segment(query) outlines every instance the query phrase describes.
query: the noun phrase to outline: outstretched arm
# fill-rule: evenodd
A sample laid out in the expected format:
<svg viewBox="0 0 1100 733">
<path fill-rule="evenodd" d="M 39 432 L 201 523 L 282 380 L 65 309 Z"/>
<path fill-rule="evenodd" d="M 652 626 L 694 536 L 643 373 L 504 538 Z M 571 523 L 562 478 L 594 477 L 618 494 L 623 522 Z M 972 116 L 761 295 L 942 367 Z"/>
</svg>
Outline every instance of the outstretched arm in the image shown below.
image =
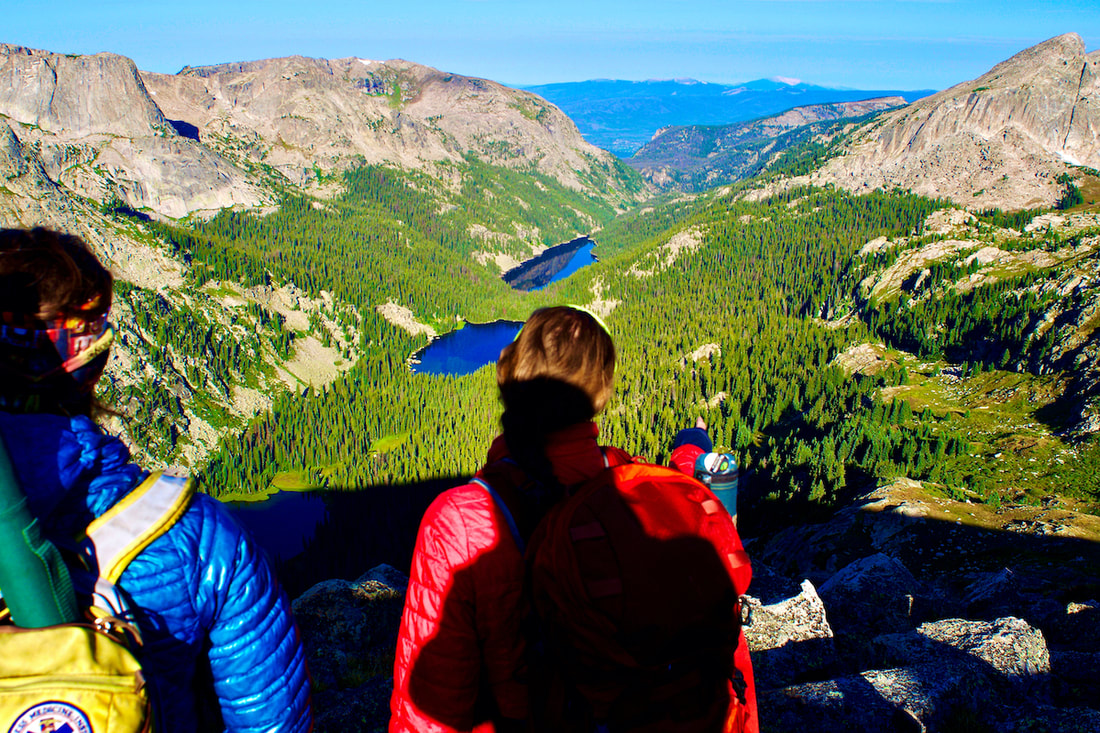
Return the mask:
<svg viewBox="0 0 1100 733">
<path fill-rule="evenodd" d="M 670 458 L 671 465 L 688 476 L 694 475 L 694 467 L 696 459 L 701 455 L 713 451 L 713 444 L 707 432 L 707 424 L 701 416 L 696 419 L 694 427 L 679 431 L 673 443 Z"/>
</svg>

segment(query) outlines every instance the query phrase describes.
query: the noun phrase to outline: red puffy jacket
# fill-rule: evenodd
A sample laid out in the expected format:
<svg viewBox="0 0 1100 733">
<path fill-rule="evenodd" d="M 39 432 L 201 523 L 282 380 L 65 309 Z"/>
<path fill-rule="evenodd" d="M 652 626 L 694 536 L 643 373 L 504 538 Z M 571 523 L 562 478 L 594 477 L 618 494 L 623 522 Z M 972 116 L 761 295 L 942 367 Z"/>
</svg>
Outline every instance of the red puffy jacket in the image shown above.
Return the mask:
<svg viewBox="0 0 1100 733">
<path fill-rule="evenodd" d="M 520 626 L 527 612 L 523 589 L 525 565 L 503 514 L 483 487 L 472 483 L 446 491 L 435 500 L 421 520 L 397 645 L 389 733 L 470 731 L 493 733 L 492 718 L 525 719 L 529 713 L 526 684 L 525 639 Z M 582 483 L 605 469 L 605 454 L 616 463 L 630 461 L 629 454 L 614 448 L 601 449 L 597 441 L 597 426 L 590 421 L 555 433 L 546 451 L 558 480 L 566 486 Z M 751 732 L 756 733 L 755 697 L 747 646 L 740 644 L 736 662 L 748 681 Z M 490 449 L 486 466 L 496 463 L 508 455 L 503 439 L 498 436 Z M 678 452 L 696 448 L 685 445 L 673 452 L 673 462 L 679 467 Z"/>
</svg>

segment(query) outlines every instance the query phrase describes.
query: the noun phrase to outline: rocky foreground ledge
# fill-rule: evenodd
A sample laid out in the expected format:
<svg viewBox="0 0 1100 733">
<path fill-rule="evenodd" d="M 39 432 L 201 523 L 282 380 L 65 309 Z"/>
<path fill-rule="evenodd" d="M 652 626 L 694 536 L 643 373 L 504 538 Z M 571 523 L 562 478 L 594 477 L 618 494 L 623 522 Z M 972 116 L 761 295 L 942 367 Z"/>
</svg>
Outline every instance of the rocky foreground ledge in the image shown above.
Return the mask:
<svg viewBox="0 0 1100 733">
<path fill-rule="evenodd" d="M 754 618 L 746 633 L 753 653 L 762 731 L 975 731 L 1100 733 L 1100 518 L 1051 507 L 989 507 L 939 498 L 916 482 L 901 480 L 874 490 L 824 523 L 793 528 L 749 544 L 755 572 L 749 600 Z M 318 731 L 385 731 L 395 642 L 407 579 L 395 569 L 381 565 L 354 581 L 331 580 L 314 586 L 294 602 L 313 677 Z"/>
</svg>

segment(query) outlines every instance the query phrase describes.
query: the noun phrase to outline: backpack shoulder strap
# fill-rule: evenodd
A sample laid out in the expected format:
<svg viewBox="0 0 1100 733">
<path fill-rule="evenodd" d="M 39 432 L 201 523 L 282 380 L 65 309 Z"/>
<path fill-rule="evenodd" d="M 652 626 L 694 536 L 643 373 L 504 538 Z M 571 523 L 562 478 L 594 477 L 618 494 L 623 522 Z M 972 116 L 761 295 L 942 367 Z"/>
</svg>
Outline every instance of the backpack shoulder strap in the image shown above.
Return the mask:
<svg viewBox="0 0 1100 733">
<path fill-rule="evenodd" d="M 614 468 L 623 465 L 627 465 L 642 462 L 643 464 L 645 460 L 632 456 L 625 451 L 614 447 L 601 447 L 605 468 Z"/>
<path fill-rule="evenodd" d="M 521 555 L 525 554 L 526 544 L 521 535 L 514 518 L 510 510 L 507 505 L 500 496 L 487 481 L 479 477 L 474 477 L 471 482 L 483 487 L 504 516 L 512 536 Z"/>
<path fill-rule="evenodd" d="M 115 585 L 131 561 L 152 542 L 167 532 L 185 512 L 195 491 L 195 482 L 191 477 L 167 475 L 163 472 L 155 472 L 102 515 L 91 522 L 86 529 L 86 549 L 94 554 L 99 577 Z"/>
</svg>

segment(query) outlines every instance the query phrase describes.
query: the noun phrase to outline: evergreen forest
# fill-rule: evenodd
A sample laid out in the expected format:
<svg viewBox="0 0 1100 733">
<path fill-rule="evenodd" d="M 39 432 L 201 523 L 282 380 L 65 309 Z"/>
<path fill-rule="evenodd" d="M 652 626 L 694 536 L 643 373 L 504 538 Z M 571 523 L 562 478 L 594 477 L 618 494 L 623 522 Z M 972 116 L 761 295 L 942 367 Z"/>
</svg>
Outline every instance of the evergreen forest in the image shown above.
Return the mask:
<svg viewBox="0 0 1100 733">
<path fill-rule="evenodd" d="M 338 198 L 319 200 L 289 191 L 275 213 L 224 212 L 208 221 L 142 224 L 188 264 L 188 287 L 201 288 L 228 281 L 244 287 L 288 282 L 317 298 L 323 291 L 345 305 L 343 350 L 355 363 L 330 385 L 277 392 L 271 408 L 228 434 L 200 471 L 207 492 L 236 499 L 281 488 L 375 491 L 440 477 L 466 477 L 478 468 L 500 421 L 492 364 L 464 377 L 414 374 L 406 360 L 429 342 L 383 319 L 376 306 L 395 302 L 441 333 L 463 321 L 522 320 L 536 307 L 559 303 L 591 304 L 604 312 L 620 353 L 615 396 L 599 420 L 603 441 L 660 463 L 676 431 L 704 416 L 717 446 L 736 455 L 744 473 L 743 490 L 762 516 L 829 507 L 874 483 L 907 475 L 952 496 L 987 502 L 1037 502 L 1052 492 L 1071 496 L 1095 512 L 1100 506 L 1100 448 L 1058 438 L 1059 393 L 1043 358 L 1052 341 L 1029 337 L 1057 296 L 1043 285 L 1053 271 L 1038 269 L 1008 273 L 985 286 L 959 291 L 949 286 L 981 268 L 960 258 L 933 263 L 921 281 L 869 295 L 866 282 L 901 257 L 904 247 L 860 254 L 873 239 L 924 246 L 944 237 L 924 230 L 928 217 L 949 203 L 895 191 L 857 196 L 834 189 L 795 187 L 765 198 L 743 196 L 754 180 L 688 197 L 666 198 L 626 212 L 532 173 L 508 171 L 473 161 L 453 171 L 456 187 L 426 174 L 373 165 L 348 171 Z M 179 325 L 167 317 L 147 328 L 178 335 L 173 349 L 203 353 L 214 365 L 208 382 L 215 390 L 265 347 L 287 355 L 303 335 L 253 305 L 239 313 L 253 337 L 213 344 L 201 321 Z M 500 279 L 500 268 L 480 251 L 528 257 L 531 244 L 549 246 L 585 233 L 593 237 L 600 262 L 538 292 L 515 292 Z M 1032 427 L 1046 415 L 1039 448 L 992 463 L 1007 438 L 993 423 Z M 858 344 L 881 344 L 876 370 L 848 370 L 837 357 Z M 1045 393 L 1046 414 L 1022 398 L 1002 399 L 991 413 L 977 405 L 1007 384 L 1017 396 Z M 796 168 L 828 152 L 804 145 L 781 156 L 776 165 Z M 148 425 L 172 421 L 172 412 L 146 407 L 126 419 Z M 1074 245 L 1049 236 L 1015 245 L 1053 251 Z M 120 296 L 136 303 L 142 293 L 120 285 Z M 673 238 L 688 244 L 670 251 Z"/>
</svg>

